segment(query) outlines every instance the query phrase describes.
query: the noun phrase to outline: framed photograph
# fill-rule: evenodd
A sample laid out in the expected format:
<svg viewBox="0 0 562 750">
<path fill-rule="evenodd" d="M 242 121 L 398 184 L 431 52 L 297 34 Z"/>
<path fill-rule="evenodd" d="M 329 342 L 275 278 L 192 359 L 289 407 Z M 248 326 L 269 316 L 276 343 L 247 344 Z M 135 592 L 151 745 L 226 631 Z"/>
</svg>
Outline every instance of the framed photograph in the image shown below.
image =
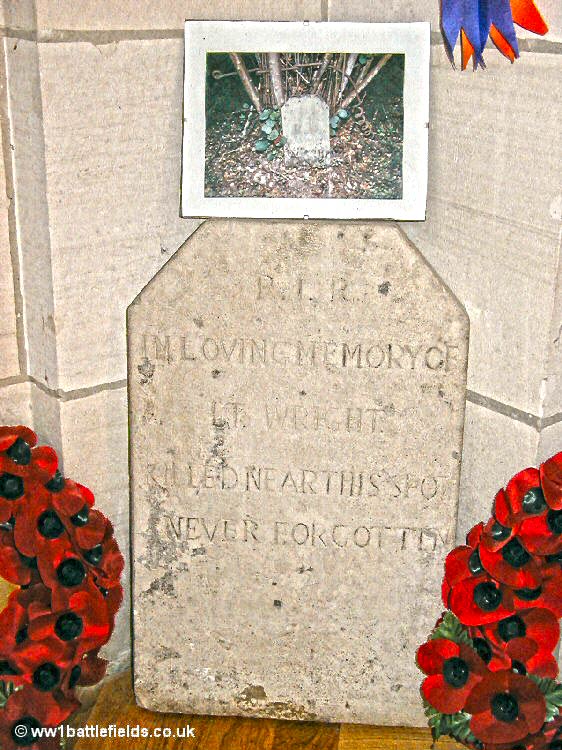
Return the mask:
<svg viewBox="0 0 562 750">
<path fill-rule="evenodd" d="M 424 220 L 426 207 L 429 101 L 430 23 L 405 24 L 188 21 L 185 26 L 185 59 L 181 212 L 184 217 L 213 217 L 318 218 Z"/>
</svg>

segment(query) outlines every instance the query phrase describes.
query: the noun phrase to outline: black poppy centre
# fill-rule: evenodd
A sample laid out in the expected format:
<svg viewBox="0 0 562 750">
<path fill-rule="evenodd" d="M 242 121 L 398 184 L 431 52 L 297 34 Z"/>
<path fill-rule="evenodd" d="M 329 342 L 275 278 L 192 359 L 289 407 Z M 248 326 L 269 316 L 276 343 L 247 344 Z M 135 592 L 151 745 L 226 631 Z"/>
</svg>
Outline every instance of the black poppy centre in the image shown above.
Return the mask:
<svg viewBox="0 0 562 750">
<path fill-rule="evenodd" d="M 505 562 L 507 563 L 512 567 L 517 569 L 523 567 L 531 559 L 529 554 L 522 546 L 517 539 L 512 539 L 502 550 L 502 556 Z"/>
<path fill-rule="evenodd" d="M 519 714 L 519 705 L 517 700 L 511 693 L 498 693 L 492 698 L 491 705 L 491 711 L 494 717 L 499 721 L 507 723 L 511 723 L 515 721 Z"/>
<path fill-rule="evenodd" d="M 469 676 L 469 668 L 466 662 L 462 659 L 458 657 L 453 657 L 446 660 L 443 665 L 443 675 L 446 682 L 452 687 L 457 688 L 461 688 L 467 683 Z"/>
<path fill-rule="evenodd" d="M 491 612 L 496 610 L 501 605 L 502 599 L 502 593 L 493 582 L 484 582 L 477 585 L 474 590 L 473 596 L 475 604 L 482 610 L 486 612 Z"/>
<path fill-rule="evenodd" d="M 515 615 L 501 621 L 498 626 L 498 632 L 503 641 L 507 642 L 513 639 L 518 638 L 525 637 L 526 633 L 526 627 L 524 621 L 519 616 Z"/>
</svg>

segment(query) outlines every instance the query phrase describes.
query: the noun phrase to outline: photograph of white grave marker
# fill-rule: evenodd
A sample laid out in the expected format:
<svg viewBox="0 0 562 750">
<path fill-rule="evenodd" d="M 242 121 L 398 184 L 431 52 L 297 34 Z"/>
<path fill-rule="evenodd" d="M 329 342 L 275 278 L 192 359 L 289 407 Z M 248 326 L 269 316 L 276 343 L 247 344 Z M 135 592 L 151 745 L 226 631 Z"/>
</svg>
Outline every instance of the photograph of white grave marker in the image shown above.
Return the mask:
<svg viewBox="0 0 562 750">
<path fill-rule="evenodd" d="M 401 199 L 402 193 L 404 55 L 326 52 L 318 54 L 292 53 L 208 54 L 207 59 L 207 91 L 206 108 L 207 130 L 205 161 L 205 195 L 209 197 L 299 197 L 322 198 Z"/>
<path fill-rule="evenodd" d="M 370 218 L 424 220 L 426 207 L 429 104 L 429 24 L 408 24 L 225 22 L 188 21 L 185 26 L 184 124 L 181 211 L 184 217 L 293 218 Z"/>
</svg>

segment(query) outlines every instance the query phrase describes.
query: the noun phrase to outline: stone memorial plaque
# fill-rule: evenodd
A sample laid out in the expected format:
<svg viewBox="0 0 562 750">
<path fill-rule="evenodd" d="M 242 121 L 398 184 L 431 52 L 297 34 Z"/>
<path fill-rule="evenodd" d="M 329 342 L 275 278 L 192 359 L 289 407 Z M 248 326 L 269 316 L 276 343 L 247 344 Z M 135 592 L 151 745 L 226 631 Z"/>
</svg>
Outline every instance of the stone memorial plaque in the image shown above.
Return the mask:
<svg viewBox="0 0 562 750">
<path fill-rule="evenodd" d="M 327 103 L 315 96 L 290 97 L 281 108 L 283 133 L 287 140 L 285 147 L 285 160 L 289 165 L 296 166 L 306 164 L 314 166 L 327 166 L 330 162 L 330 148 L 329 109 Z"/>
<path fill-rule="evenodd" d="M 440 590 L 444 558 L 454 543 L 464 411 L 468 326 L 467 314 L 398 228 L 392 225 L 331 222 L 259 222 L 215 220 L 203 224 L 133 302 L 128 311 L 130 422 L 134 557 L 134 681 L 138 703 L 151 710 L 400 725 L 424 725 L 414 651 L 430 632 L 441 609 Z"/>
</svg>

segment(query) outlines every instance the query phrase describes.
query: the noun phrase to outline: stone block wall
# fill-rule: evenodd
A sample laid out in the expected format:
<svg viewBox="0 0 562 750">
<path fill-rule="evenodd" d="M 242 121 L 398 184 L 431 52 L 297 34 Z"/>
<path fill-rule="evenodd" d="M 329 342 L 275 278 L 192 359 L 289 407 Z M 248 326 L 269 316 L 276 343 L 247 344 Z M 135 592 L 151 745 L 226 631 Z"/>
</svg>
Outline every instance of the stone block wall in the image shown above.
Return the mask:
<svg viewBox="0 0 562 750">
<path fill-rule="evenodd" d="M 438 26 L 438 0 L 301 0 L 221 0 L 212 5 L 202 0 L 167 0 L 158 3 L 127 0 L 3 0 L 1 69 L 2 155 L 0 162 L 0 423 L 28 422 L 63 455 L 65 473 L 93 488 L 100 507 L 114 520 L 123 550 L 128 544 L 128 502 L 125 308 L 198 224 L 179 218 L 183 39 L 183 18 L 298 20 L 432 21 L 432 50 L 429 196 L 427 221 L 402 226 L 467 309 L 471 322 L 468 396 L 458 533 L 461 539 L 471 524 L 488 514 L 495 491 L 515 471 L 562 449 L 562 278 L 560 248 L 562 215 L 560 105 L 555 93 L 562 62 L 562 7 L 557 0 L 538 0 L 552 30 L 544 41 L 521 31 L 521 59 L 512 66 L 491 48 L 486 57 L 488 68 L 475 74 L 452 69 L 444 52 Z M 128 664 L 128 614 L 125 607 L 109 651 L 115 669 Z"/>
</svg>

